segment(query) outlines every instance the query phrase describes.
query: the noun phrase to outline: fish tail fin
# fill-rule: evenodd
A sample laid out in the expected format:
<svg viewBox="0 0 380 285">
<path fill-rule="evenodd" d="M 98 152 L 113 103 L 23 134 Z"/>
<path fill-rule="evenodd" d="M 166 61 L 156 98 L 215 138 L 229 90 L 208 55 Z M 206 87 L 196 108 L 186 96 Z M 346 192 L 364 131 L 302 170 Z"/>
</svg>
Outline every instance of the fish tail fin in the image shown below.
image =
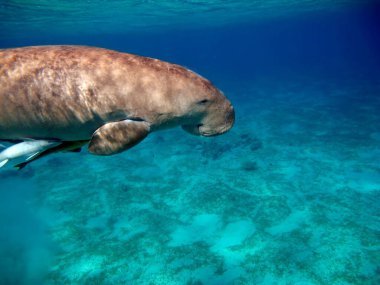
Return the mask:
<svg viewBox="0 0 380 285">
<path fill-rule="evenodd" d="M 14 166 L 17 170 L 20 170 L 24 168 L 29 162 L 27 161 L 25 162 L 23 162 L 18 164 Z"/>
<path fill-rule="evenodd" d="M 5 159 L 1 161 L 0 162 L 0 168 L 4 166 L 9 160 L 10 159 Z"/>
</svg>

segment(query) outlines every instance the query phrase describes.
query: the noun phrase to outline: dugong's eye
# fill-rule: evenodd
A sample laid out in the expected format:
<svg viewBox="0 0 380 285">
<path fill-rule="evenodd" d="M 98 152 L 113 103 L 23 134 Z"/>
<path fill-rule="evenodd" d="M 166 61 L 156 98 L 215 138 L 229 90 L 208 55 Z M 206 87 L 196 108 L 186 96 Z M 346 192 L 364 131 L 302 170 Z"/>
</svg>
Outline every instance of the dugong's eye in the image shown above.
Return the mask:
<svg viewBox="0 0 380 285">
<path fill-rule="evenodd" d="M 203 105 L 207 103 L 208 102 L 210 101 L 206 99 L 196 102 L 200 105 Z"/>
</svg>

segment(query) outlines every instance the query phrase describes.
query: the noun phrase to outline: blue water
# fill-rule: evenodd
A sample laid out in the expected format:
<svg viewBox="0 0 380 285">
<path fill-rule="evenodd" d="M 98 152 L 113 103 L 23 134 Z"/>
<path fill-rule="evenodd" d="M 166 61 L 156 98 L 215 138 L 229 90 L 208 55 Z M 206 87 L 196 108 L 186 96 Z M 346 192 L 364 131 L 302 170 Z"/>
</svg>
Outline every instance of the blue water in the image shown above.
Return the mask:
<svg viewBox="0 0 380 285">
<path fill-rule="evenodd" d="M 77 44 L 98 46 L 156 58 L 184 65 L 209 79 L 225 93 L 235 106 L 236 120 L 234 128 L 226 134 L 212 138 L 193 137 L 179 129 L 157 132 L 129 151 L 110 157 L 96 157 L 87 152 L 54 154 L 34 162 L 20 172 L 8 167 L 0 170 L 0 284 L 250 284 L 308 284 L 380 284 L 380 7 L 376 1 L 293 1 L 241 1 L 188 1 L 142 1 L 139 5 L 132 1 L 88 2 L 76 1 L 43 1 L 38 5 L 32 1 L 0 1 L 0 47 L 52 44 Z"/>
</svg>

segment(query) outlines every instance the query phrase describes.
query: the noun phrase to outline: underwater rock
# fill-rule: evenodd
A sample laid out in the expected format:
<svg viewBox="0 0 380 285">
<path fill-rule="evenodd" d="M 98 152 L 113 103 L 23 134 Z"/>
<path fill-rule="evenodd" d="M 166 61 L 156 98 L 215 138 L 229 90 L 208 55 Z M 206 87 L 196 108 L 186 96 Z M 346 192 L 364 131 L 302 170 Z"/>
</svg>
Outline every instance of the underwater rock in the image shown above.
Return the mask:
<svg viewBox="0 0 380 285">
<path fill-rule="evenodd" d="M 259 168 L 257 163 L 253 161 L 246 161 L 242 163 L 241 166 L 242 169 L 248 172 L 252 172 L 258 170 L 258 168 Z"/>
<path fill-rule="evenodd" d="M 246 134 L 242 134 L 241 136 L 240 134 L 240 139 L 238 143 L 238 146 L 241 147 L 249 147 L 251 151 L 255 151 L 259 149 L 263 146 L 261 141 L 258 138 L 254 137 L 249 136 L 251 135 Z"/>
<path fill-rule="evenodd" d="M 215 143 L 213 144 L 204 144 L 202 148 L 201 153 L 203 157 L 209 158 L 213 160 L 216 160 L 220 158 L 227 152 L 231 151 L 231 150 L 233 147 L 233 145 L 229 143 Z"/>
<path fill-rule="evenodd" d="M 252 151 L 256 151 L 262 148 L 262 142 L 258 138 L 252 137 L 247 134 L 243 134 L 235 141 L 219 143 L 216 141 L 210 144 L 206 143 L 201 145 L 195 146 L 195 149 L 200 150 L 203 157 L 214 160 L 220 159 L 224 155 L 234 149 L 244 148 L 248 148 Z"/>
</svg>

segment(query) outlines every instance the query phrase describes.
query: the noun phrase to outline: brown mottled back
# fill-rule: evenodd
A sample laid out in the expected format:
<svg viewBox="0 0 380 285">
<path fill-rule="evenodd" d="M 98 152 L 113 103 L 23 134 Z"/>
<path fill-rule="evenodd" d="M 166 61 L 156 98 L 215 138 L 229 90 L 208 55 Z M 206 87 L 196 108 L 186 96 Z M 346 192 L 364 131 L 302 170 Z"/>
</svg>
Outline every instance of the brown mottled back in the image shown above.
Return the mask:
<svg viewBox="0 0 380 285">
<path fill-rule="evenodd" d="M 142 121 L 148 123 L 151 131 L 153 131 L 178 125 L 187 126 L 207 125 L 206 116 L 211 120 L 209 126 L 214 127 L 212 120 L 219 120 L 218 124 L 224 124 L 214 133 L 224 131 L 232 126 L 233 116 L 217 116 L 213 114 L 214 119 L 207 115 L 211 112 L 233 112 L 231 104 L 209 81 L 180 66 L 154 59 L 99 48 L 78 46 L 39 46 L 0 50 L 0 139 L 45 138 L 53 138 L 68 141 L 73 141 L 90 139 L 94 132 L 104 124 L 125 120 Z M 196 102 L 208 99 L 211 107 L 201 106 Z"/>
</svg>

